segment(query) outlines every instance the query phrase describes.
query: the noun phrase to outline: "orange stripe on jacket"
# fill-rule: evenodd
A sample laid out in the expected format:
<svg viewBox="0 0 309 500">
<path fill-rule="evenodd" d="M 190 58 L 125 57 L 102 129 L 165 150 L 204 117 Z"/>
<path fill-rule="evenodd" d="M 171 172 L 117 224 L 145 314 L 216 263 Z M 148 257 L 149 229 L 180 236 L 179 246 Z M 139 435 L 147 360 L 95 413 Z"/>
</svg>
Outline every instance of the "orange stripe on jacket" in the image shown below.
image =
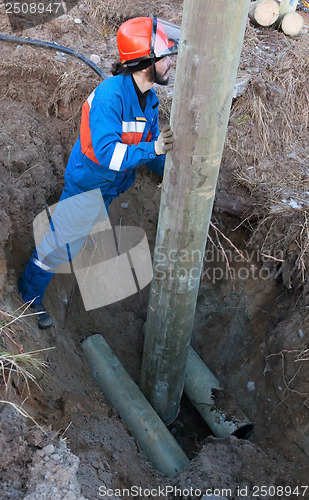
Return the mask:
<svg viewBox="0 0 309 500">
<path fill-rule="evenodd" d="M 86 101 L 83 106 L 82 109 L 80 132 L 81 152 L 87 156 L 90 159 L 96 163 L 99 164 L 94 152 L 92 143 L 91 138 L 91 132 L 89 124 L 89 117 L 90 107 L 88 101 Z M 141 141 L 143 133 L 131 132 L 124 132 L 121 138 L 123 143 L 129 145 L 138 145 Z M 152 135 L 150 129 L 144 142 L 150 142 L 152 139 Z"/>
<path fill-rule="evenodd" d="M 91 137 L 91 132 L 89 122 L 89 117 L 90 107 L 88 101 L 86 101 L 83 106 L 82 109 L 80 132 L 81 152 L 87 156 L 90 159 L 98 164 L 100 164 L 95 155 L 92 144 Z"/>
<path fill-rule="evenodd" d="M 143 133 L 132 132 L 124 132 L 121 137 L 122 140 L 124 144 L 131 145 L 138 145 L 141 141 Z"/>
<path fill-rule="evenodd" d="M 135 144 L 133 145 L 138 145 L 141 141 L 143 133 L 133 132 L 124 132 L 122 135 L 121 140 L 122 138 L 123 143 L 130 145 Z M 152 139 L 152 135 L 150 129 L 145 140 L 145 142 L 150 142 Z"/>
</svg>

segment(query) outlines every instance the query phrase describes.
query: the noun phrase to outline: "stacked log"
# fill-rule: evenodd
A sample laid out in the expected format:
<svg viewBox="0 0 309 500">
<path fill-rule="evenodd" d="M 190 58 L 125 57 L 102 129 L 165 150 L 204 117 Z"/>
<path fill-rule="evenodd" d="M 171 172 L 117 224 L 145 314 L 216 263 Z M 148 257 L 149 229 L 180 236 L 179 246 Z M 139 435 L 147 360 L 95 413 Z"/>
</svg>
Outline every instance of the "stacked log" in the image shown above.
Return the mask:
<svg viewBox="0 0 309 500">
<path fill-rule="evenodd" d="M 299 36 L 304 25 L 304 20 L 302 16 L 296 12 L 287 12 L 283 14 L 280 14 L 275 24 L 276 28 L 282 30 L 286 35 L 293 36 Z"/>
<path fill-rule="evenodd" d="M 250 21 L 254 24 L 260 26 L 269 26 L 273 25 L 279 16 L 279 4 L 274 0 L 259 0 L 255 2 L 251 2 L 249 9 L 249 13 L 248 13 Z"/>
<path fill-rule="evenodd" d="M 259 0 L 251 2 L 248 15 L 252 24 L 263 27 L 272 26 L 283 31 L 286 35 L 293 36 L 299 36 L 304 25 L 304 21 L 302 16 L 295 12 L 298 2 L 298 0 L 281 0 L 280 6 L 276 0 Z"/>
</svg>

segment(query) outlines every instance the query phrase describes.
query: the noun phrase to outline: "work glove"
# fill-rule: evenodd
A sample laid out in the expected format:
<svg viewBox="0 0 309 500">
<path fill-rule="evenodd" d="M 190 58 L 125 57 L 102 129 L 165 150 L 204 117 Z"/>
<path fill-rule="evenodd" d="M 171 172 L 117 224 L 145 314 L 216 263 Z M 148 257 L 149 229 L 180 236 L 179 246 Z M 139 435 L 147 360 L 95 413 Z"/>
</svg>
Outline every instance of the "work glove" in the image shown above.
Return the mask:
<svg viewBox="0 0 309 500">
<path fill-rule="evenodd" d="M 170 125 L 166 125 L 162 130 L 159 135 L 158 139 L 155 142 L 155 151 L 156 155 L 162 155 L 173 148 L 173 142 L 174 140 L 172 131 Z"/>
</svg>

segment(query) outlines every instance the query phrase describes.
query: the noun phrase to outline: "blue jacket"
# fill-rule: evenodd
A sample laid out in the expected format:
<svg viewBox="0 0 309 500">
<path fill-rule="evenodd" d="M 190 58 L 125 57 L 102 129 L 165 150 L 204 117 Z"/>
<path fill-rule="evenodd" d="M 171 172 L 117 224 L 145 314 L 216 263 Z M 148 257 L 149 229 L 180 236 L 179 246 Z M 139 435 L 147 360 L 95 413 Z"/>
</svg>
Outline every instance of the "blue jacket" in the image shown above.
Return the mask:
<svg viewBox="0 0 309 500">
<path fill-rule="evenodd" d="M 137 167 L 142 164 L 162 175 L 164 166 L 165 155 L 155 157 L 154 142 L 159 135 L 158 120 L 158 100 L 155 93 L 152 89 L 147 97 L 145 112 L 141 110 L 136 92 L 131 77 L 120 75 L 103 81 L 92 93 L 83 105 L 81 123 L 80 135 L 72 150 L 65 174 L 65 186 L 60 200 L 91 190 L 100 188 L 107 208 L 113 198 L 125 191 L 134 183 Z M 70 250 L 72 259 L 83 244 L 85 238 L 84 233 L 88 226 L 90 231 L 96 215 L 96 206 L 92 206 L 91 210 L 83 205 L 80 212 L 77 204 L 82 201 L 78 199 L 72 202 L 72 213 L 66 208 L 64 213 L 60 203 L 52 217 L 58 240 L 63 244 L 56 250 L 52 231 L 46 234 L 38 248 L 40 255 L 47 255 L 46 261 L 39 262 L 39 253 L 36 249 L 19 282 L 19 290 L 25 302 L 32 300 L 36 303 L 40 303 L 56 267 L 62 262 L 67 262 L 68 258 L 65 243 L 70 242 Z M 83 231 L 79 232 L 81 223 Z"/>
<path fill-rule="evenodd" d="M 155 91 L 151 89 L 146 101 L 146 106 L 144 114 L 141 109 L 131 76 L 119 75 L 105 80 L 92 92 L 84 104 L 82 110 L 80 135 L 72 150 L 65 174 L 65 186 L 62 198 L 97 188 L 101 189 L 102 195 L 106 195 L 112 199 L 128 189 L 134 182 L 136 175 L 136 168 L 143 163 L 152 170 L 163 175 L 165 155 L 155 156 L 154 142 L 158 137 L 159 133 L 158 120 L 158 100 Z"/>
</svg>

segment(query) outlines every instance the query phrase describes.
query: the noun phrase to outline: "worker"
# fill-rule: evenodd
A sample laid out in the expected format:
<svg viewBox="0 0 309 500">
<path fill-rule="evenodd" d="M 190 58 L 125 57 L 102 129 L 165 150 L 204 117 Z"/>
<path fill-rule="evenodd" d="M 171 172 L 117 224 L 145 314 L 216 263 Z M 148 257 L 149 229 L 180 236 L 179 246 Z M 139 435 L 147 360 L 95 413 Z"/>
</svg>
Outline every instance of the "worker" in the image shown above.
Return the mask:
<svg viewBox="0 0 309 500">
<path fill-rule="evenodd" d="M 37 315 L 39 328 L 44 329 L 50 328 L 54 322 L 43 306 L 42 301 L 46 289 L 57 267 L 62 263 L 72 259 L 82 247 L 88 234 L 98 219 L 98 205 L 95 194 L 98 190 L 102 194 L 107 213 L 111 201 L 133 185 L 138 167 L 143 164 L 156 173 L 163 175 L 165 153 L 173 147 L 173 133 L 168 125 L 160 132 L 158 125 L 158 100 L 152 84 L 168 85 L 171 62 L 170 55 L 177 53 L 177 43 L 168 36 L 168 24 L 154 16 L 130 19 L 121 25 L 117 34 L 117 42 L 120 58 L 112 67 L 113 76 L 100 83 L 87 99 L 82 108 L 80 135 L 73 148 L 65 172 L 65 184 L 60 201 L 68 200 L 67 204 L 59 203 L 50 220 L 51 229 L 34 251 L 19 282 L 19 291 L 24 302 L 29 303 Z"/>
</svg>

